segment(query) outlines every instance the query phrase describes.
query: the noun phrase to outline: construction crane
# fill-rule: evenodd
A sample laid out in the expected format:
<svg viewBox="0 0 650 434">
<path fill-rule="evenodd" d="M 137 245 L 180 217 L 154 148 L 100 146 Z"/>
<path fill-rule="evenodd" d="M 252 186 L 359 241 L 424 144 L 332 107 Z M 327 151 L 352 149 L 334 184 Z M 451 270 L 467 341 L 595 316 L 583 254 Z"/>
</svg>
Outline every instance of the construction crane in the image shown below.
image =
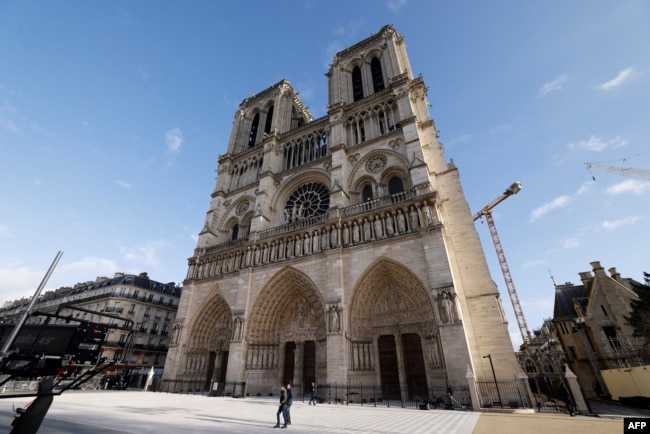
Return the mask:
<svg viewBox="0 0 650 434">
<path fill-rule="evenodd" d="M 603 165 L 596 163 L 585 163 L 586 168 L 591 171 L 593 169 L 616 174 L 623 176 L 638 178 L 643 179 L 650 179 L 650 170 L 644 169 L 631 168 L 627 168 L 612 166 Z M 595 180 L 595 178 L 592 173 L 592 179 Z"/>
<path fill-rule="evenodd" d="M 485 216 L 494 244 L 499 262 L 505 281 L 515 314 L 516 318 L 524 343 L 529 343 L 531 339 L 531 335 L 529 331 L 510 271 L 496 228 L 492 214 L 492 209 L 497 205 L 509 197 L 519 192 L 522 189 L 520 181 L 516 181 L 501 195 L 484 207 L 473 216 L 474 222 L 484 216 Z"/>
</svg>

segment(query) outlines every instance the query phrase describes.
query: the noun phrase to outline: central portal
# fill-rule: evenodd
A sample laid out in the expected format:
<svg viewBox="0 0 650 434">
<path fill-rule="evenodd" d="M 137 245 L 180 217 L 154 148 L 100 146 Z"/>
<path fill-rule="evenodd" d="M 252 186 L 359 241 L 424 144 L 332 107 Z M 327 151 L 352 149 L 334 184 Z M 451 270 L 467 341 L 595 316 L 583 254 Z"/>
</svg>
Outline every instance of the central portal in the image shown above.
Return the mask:
<svg viewBox="0 0 650 434">
<path fill-rule="evenodd" d="M 414 332 L 398 336 L 401 349 L 401 355 L 398 351 L 398 343 L 393 335 L 381 335 L 378 340 L 379 364 L 383 399 L 423 399 L 428 396 L 428 386 L 420 336 Z M 400 379 L 400 366 L 403 366 L 402 378 L 405 384 Z M 402 389 L 407 395 L 402 396 Z"/>
<path fill-rule="evenodd" d="M 304 391 L 308 390 L 309 386 L 316 380 L 316 348 L 315 341 L 306 341 L 301 343 L 291 342 L 286 342 L 284 354 L 284 366 L 282 380 L 283 384 L 291 383 L 294 388 L 301 386 Z M 302 346 L 302 352 L 299 350 Z"/>
<path fill-rule="evenodd" d="M 284 370 L 282 380 L 282 384 L 293 383 L 294 381 L 295 358 L 296 344 L 295 342 L 287 342 L 285 346 L 284 365 Z"/>
<path fill-rule="evenodd" d="M 393 335 L 383 335 L 378 338 L 380 372 L 382 395 L 384 399 L 401 399 L 400 389 L 399 372 L 396 348 L 396 343 Z"/>
</svg>

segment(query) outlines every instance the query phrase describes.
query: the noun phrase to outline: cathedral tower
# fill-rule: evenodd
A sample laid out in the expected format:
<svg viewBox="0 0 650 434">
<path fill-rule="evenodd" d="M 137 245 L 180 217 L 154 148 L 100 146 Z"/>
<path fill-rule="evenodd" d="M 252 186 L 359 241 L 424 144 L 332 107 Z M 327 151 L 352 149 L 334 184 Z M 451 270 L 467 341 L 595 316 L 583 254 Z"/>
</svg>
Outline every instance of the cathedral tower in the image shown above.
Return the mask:
<svg viewBox="0 0 650 434">
<path fill-rule="evenodd" d="M 497 377 L 510 380 L 519 371 L 498 291 L 491 277 L 455 165 L 446 161 L 435 124 L 428 112 L 427 89 L 422 77 L 413 77 L 403 36 L 390 26 L 385 26 L 380 32 L 335 55 L 327 75 L 329 83 L 328 114 L 315 120 L 286 79 L 243 101 L 236 113 L 227 153 L 219 158 L 218 175 L 204 226 L 189 264 L 164 378 L 226 383 L 245 381 L 247 393 L 268 395 L 281 382 L 291 381 L 295 384 L 381 385 L 384 398 L 426 396 L 431 387 L 466 384 L 466 370 L 471 369 L 478 379 L 493 379 L 486 355 L 490 355 Z"/>
</svg>

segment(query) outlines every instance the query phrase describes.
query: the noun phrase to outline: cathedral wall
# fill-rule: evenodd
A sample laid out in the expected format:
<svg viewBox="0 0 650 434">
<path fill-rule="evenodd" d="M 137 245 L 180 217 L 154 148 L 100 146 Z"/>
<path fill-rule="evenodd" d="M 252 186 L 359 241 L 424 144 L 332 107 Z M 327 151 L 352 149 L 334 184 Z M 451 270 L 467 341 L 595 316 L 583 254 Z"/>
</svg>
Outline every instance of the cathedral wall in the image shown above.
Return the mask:
<svg viewBox="0 0 650 434">
<path fill-rule="evenodd" d="M 203 361 L 231 328 L 226 382 L 247 381 L 250 394 L 276 393 L 279 382 L 300 377 L 304 360 L 289 353 L 299 354 L 306 341 L 317 351 L 310 361 L 317 383 L 382 382 L 387 378 L 400 387 L 402 397 L 412 394 L 407 382 L 464 384 L 468 365 L 480 379 L 490 370 L 485 355 L 491 355 L 498 378 L 512 379 L 518 369 L 499 292 L 490 275 L 483 249 L 454 164 L 447 163 L 434 122 L 428 115 L 427 89 L 421 77 L 413 79 L 403 37 L 390 26 L 337 54 L 329 70 L 329 117 L 316 122 L 286 80 L 243 101 L 236 115 L 228 155 L 220 158 L 217 187 L 189 270 L 177 317 L 178 338 L 171 348 L 166 376 L 182 376 L 189 346 L 194 344 L 195 358 Z M 388 353 L 396 369 L 380 374 L 380 353 Z M 272 104 L 275 131 L 261 135 Z M 405 368 L 406 347 L 420 366 Z M 256 133 L 253 120 L 259 112 L 261 121 Z M 218 323 L 220 339 L 210 336 Z"/>
<path fill-rule="evenodd" d="M 489 365 L 489 361 L 483 357 L 491 353 L 497 378 L 512 379 L 514 372 L 519 372 L 519 367 L 512 347 L 512 343 L 508 330 L 508 323 L 503 309 L 502 300 L 495 282 L 491 278 L 480 240 L 461 187 L 457 171 L 453 170 L 438 177 L 438 190 L 442 201 L 439 208 L 443 226 L 443 233 L 457 292 L 461 301 L 460 306 L 464 321 L 474 371 L 478 377 Z"/>
</svg>

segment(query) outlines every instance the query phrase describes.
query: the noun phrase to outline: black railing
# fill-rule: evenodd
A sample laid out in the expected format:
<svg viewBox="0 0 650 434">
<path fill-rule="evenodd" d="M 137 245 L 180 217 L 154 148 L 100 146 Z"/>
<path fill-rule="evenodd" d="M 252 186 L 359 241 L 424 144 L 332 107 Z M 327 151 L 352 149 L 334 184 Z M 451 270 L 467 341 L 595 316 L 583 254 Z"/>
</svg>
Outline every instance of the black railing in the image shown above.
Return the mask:
<svg viewBox="0 0 650 434">
<path fill-rule="evenodd" d="M 477 381 L 476 384 L 478 392 L 480 408 L 506 408 L 510 409 L 527 408 L 533 408 L 529 398 L 526 387 L 524 382 L 516 380 L 510 381 Z"/>
<path fill-rule="evenodd" d="M 535 376 L 529 377 L 529 386 L 533 395 L 535 402 L 533 403 L 535 408 L 538 412 L 568 412 L 565 404 L 560 397 L 559 390 L 561 384 L 565 382 L 564 376 L 560 374 L 540 374 Z"/>
<path fill-rule="evenodd" d="M 209 384 L 204 381 L 172 380 L 167 379 L 161 381 L 159 386 L 156 390 L 160 392 L 184 394 L 199 394 L 204 395 L 208 394 L 212 396 L 244 397 L 246 394 L 246 382 L 237 382 L 215 383 Z"/>
<path fill-rule="evenodd" d="M 401 408 L 424 409 L 474 410 L 469 386 L 446 386 L 420 387 L 412 384 L 402 388 L 398 385 L 342 385 L 335 384 L 320 384 L 316 386 L 316 401 L 321 404 L 396 407 Z M 535 404 L 531 404 L 524 381 L 498 381 L 498 392 L 494 381 L 477 381 L 476 386 L 479 398 L 479 408 L 529 409 L 535 408 Z M 208 384 L 204 381 L 162 380 L 157 390 L 161 392 L 188 394 L 201 394 L 222 397 L 248 397 L 246 390 L 246 382 L 236 382 Z M 305 402 L 311 400 L 311 388 L 293 382 L 293 400 Z M 544 395 L 546 400 L 542 401 L 541 408 L 550 411 L 565 411 L 563 402 L 556 398 Z M 260 397 L 274 396 L 273 392 L 256 394 Z M 536 410 L 541 410 L 538 404 Z"/>
<path fill-rule="evenodd" d="M 335 384 L 317 384 L 315 400 L 321 404 L 374 406 L 420 409 L 440 409 L 471 410 L 472 406 L 469 388 L 465 387 L 453 387 L 451 396 L 447 392 L 447 387 L 418 387 L 411 385 L 404 390 L 398 385 L 343 385 Z M 250 396 L 245 391 L 245 383 L 227 383 L 223 385 L 219 385 L 211 390 L 201 381 L 165 380 L 161 391 L 175 393 L 209 394 L 213 396 L 232 396 L 237 397 Z M 293 400 L 305 402 L 311 400 L 311 387 L 296 383 L 292 383 Z M 255 395 L 261 397 L 277 396 L 277 391 L 265 393 L 260 392 Z"/>
</svg>

